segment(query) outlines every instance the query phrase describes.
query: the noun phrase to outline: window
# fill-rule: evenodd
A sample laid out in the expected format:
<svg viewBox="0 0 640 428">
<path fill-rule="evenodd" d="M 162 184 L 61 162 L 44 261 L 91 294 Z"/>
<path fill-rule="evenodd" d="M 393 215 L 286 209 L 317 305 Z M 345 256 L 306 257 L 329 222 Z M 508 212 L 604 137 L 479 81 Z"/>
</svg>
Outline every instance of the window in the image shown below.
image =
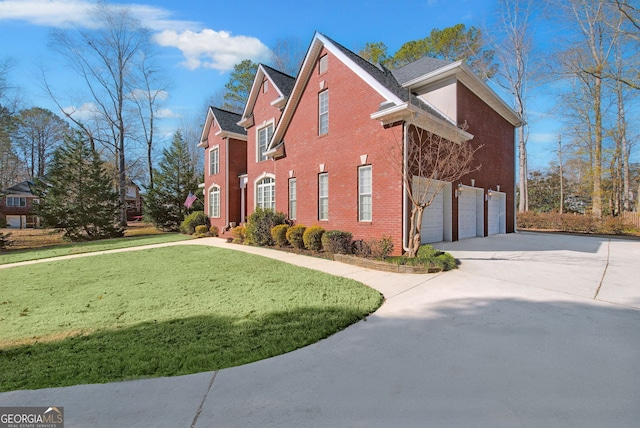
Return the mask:
<svg viewBox="0 0 640 428">
<path fill-rule="evenodd" d="M 263 93 L 267 93 L 269 88 L 269 81 L 267 80 L 266 79 L 263 83 Z"/>
<path fill-rule="evenodd" d="M 209 175 L 214 175 L 219 173 L 219 148 L 216 146 L 210 150 L 209 155 L 210 164 Z"/>
<path fill-rule="evenodd" d="M 256 197 L 256 207 L 258 208 L 275 210 L 275 181 L 272 177 L 267 177 L 257 182 Z"/>
<path fill-rule="evenodd" d="M 6 200 L 6 206 L 9 207 L 26 207 L 26 198 L 24 197 L 7 197 Z"/>
<path fill-rule="evenodd" d="M 328 57 L 326 54 L 319 59 L 319 74 L 322 74 L 326 72 L 328 67 Z"/>
<path fill-rule="evenodd" d="M 328 220 L 328 195 L 329 191 L 328 186 L 328 173 L 323 173 L 318 176 L 319 203 L 318 204 L 318 216 L 319 220 Z"/>
<path fill-rule="evenodd" d="M 213 186 L 209 193 L 209 217 L 220 218 L 220 188 L 217 186 Z"/>
<path fill-rule="evenodd" d="M 267 156 L 264 153 L 266 150 L 273 134 L 273 124 L 271 124 L 258 130 L 257 153 L 257 160 L 258 162 L 267 160 Z"/>
<path fill-rule="evenodd" d="M 328 133 L 329 122 L 328 121 L 329 110 L 328 101 L 329 96 L 328 89 L 324 91 L 319 93 L 319 117 L 318 134 L 323 135 Z"/>
<path fill-rule="evenodd" d="M 358 211 L 359 221 L 372 221 L 372 168 L 370 165 L 358 168 L 358 193 L 359 197 L 358 206 Z"/>
<path fill-rule="evenodd" d="M 289 181 L 289 219 L 296 219 L 297 215 L 297 199 L 296 178 L 290 178 Z"/>
</svg>

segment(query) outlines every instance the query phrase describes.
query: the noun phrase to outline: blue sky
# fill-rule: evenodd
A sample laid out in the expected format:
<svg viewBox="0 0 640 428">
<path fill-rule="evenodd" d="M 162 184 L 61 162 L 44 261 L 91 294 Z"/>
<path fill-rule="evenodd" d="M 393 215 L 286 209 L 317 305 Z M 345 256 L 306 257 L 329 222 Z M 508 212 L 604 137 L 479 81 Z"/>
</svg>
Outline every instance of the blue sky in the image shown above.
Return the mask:
<svg viewBox="0 0 640 428">
<path fill-rule="evenodd" d="M 168 135 L 183 121 L 204 120 L 207 99 L 228 81 L 228 73 L 234 64 L 248 57 L 257 62 L 266 61 L 269 48 L 280 38 L 297 37 L 306 49 L 315 31 L 319 31 L 356 52 L 367 42 L 384 42 L 392 54 L 406 41 L 423 38 L 434 28 L 445 28 L 461 22 L 468 26 L 483 27 L 492 23 L 496 6 L 496 0 L 409 0 L 394 2 L 386 0 L 326 0 L 322 2 L 283 1 L 275 0 L 271 2 L 248 0 L 238 2 L 215 0 L 203 1 L 139 0 L 135 2 L 109 2 L 109 4 L 128 7 L 145 25 L 152 29 L 158 47 L 160 64 L 172 83 L 163 107 L 161 126 Z M 85 0 L 0 0 L 0 60 L 10 56 L 17 64 L 8 77 L 10 82 L 20 87 L 26 107 L 39 106 L 55 110 L 55 106 L 45 95 L 39 84 L 40 64 L 44 64 L 48 79 L 61 95 L 63 105 L 81 107 L 83 101 L 76 96 L 81 85 L 74 82 L 75 77 L 64 70 L 64 64 L 47 47 L 51 28 L 64 27 L 70 21 L 80 25 L 86 24 L 86 12 L 95 2 Z M 559 127 L 547 111 L 550 105 L 548 96 L 541 92 L 532 105 L 530 122 L 529 160 L 532 167 L 544 167 L 554 155 Z"/>
</svg>

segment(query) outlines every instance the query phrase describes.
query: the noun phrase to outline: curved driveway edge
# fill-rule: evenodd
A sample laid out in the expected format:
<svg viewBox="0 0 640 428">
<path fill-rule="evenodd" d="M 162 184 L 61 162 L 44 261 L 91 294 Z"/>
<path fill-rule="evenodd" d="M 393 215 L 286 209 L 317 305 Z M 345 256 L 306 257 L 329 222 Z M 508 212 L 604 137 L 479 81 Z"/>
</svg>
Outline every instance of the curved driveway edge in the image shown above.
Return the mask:
<svg viewBox="0 0 640 428">
<path fill-rule="evenodd" d="M 386 427 L 391 426 L 414 427 L 542 427 L 636 427 L 640 418 L 640 241 L 544 234 L 519 233 L 436 245 L 463 261 L 458 271 L 435 275 L 407 275 L 377 272 L 325 260 L 254 248 L 232 246 L 214 238 L 183 242 L 175 245 L 211 244 L 248 251 L 359 280 L 383 292 L 387 301 L 375 314 L 323 341 L 284 355 L 233 368 L 187 376 L 0 394 L 0 406 L 65 406 L 66 427 L 156 426 L 165 427 Z"/>
</svg>

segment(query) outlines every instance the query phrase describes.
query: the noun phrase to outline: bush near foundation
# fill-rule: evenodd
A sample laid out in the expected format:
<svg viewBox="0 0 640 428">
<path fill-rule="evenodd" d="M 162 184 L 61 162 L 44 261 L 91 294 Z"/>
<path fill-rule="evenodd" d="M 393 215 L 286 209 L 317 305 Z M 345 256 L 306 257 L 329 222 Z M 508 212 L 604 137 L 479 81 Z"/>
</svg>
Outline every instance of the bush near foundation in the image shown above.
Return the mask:
<svg viewBox="0 0 640 428">
<path fill-rule="evenodd" d="M 286 234 L 290 226 L 286 224 L 283 224 L 275 226 L 271 229 L 271 234 L 276 246 L 279 247 L 285 247 L 288 243 L 286 236 Z"/>
<path fill-rule="evenodd" d="M 280 224 L 285 224 L 286 217 L 283 213 L 274 211 L 270 209 L 264 209 L 258 208 L 249 216 L 246 228 L 246 241 L 250 244 L 260 246 L 273 246 L 275 243 L 271 234 L 271 228 Z"/>
<path fill-rule="evenodd" d="M 207 225 L 208 219 L 204 211 L 195 211 L 185 217 L 185 218 L 180 225 L 180 231 L 181 233 L 190 235 L 194 234 L 197 226 L 202 225 Z"/>
<path fill-rule="evenodd" d="M 303 225 L 294 225 L 287 230 L 286 235 L 287 240 L 291 246 L 297 249 L 304 249 L 303 235 L 307 227 Z"/>
<path fill-rule="evenodd" d="M 321 239 L 324 233 L 325 233 L 325 229 L 319 226 L 311 226 L 305 230 L 303 236 L 303 240 L 305 248 L 312 251 L 320 251 L 322 248 L 322 243 Z"/>
<path fill-rule="evenodd" d="M 243 226 L 237 226 L 231 230 L 231 234 L 233 238 L 233 243 L 242 244 L 244 244 L 244 242 L 246 238 L 246 228 Z"/>
<path fill-rule="evenodd" d="M 338 230 L 330 230 L 323 233 L 321 240 L 323 249 L 325 253 L 333 255 L 334 254 L 350 254 L 351 250 L 352 237 L 352 233 Z"/>
</svg>

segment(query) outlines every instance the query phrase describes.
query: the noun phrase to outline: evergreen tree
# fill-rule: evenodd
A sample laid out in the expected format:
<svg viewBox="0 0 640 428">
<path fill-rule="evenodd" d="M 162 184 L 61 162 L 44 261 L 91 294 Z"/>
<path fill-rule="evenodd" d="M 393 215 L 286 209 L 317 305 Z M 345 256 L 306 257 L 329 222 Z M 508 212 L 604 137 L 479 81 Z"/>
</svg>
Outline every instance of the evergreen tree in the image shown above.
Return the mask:
<svg viewBox="0 0 640 428">
<path fill-rule="evenodd" d="M 233 112 L 242 113 L 250 93 L 258 66 L 259 65 L 247 59 L 235 65 L 233 70 L 230 75 L 229 80 L 225 85 L 226 91 L 224 95 L 224 103 L 222 108 Z"/>
<path fill-rule="evenodd" d="M 190 192 L 195 193 L 198 187 L 198 179 L 191 161 L 187 145 L 183 139 L 181 132 L 177 131 L 174 135 L 171 145 L 163 150 L 162 157 L 159 167 L 154 173 L 155 181 L 153 189 L 149 189 L 145 202 L 145 215 L 159 228 L 165 230 L 178 230 L 180 224 L 188 212 L 203 209 L 202 204 L 198 199 L 189 209 L 183 205 Z"/>
<path fill-rule="evenodd" d="M 120 206 L 112 178 L 103 168 L 103 164 L 97 152 L 92 149 L 81 133 L 77 132 L 73 135 L 65 138 L 64 144 L 54 152 L 53 160 L 46 178 L 36 181 L 34 191 L 40 198 L 37 209 L 43 225 L 64 231 L 64 237 L 72 241 L 93 240 L 122 236 L 124 229 L 117 224 Z"/>
</svg>

